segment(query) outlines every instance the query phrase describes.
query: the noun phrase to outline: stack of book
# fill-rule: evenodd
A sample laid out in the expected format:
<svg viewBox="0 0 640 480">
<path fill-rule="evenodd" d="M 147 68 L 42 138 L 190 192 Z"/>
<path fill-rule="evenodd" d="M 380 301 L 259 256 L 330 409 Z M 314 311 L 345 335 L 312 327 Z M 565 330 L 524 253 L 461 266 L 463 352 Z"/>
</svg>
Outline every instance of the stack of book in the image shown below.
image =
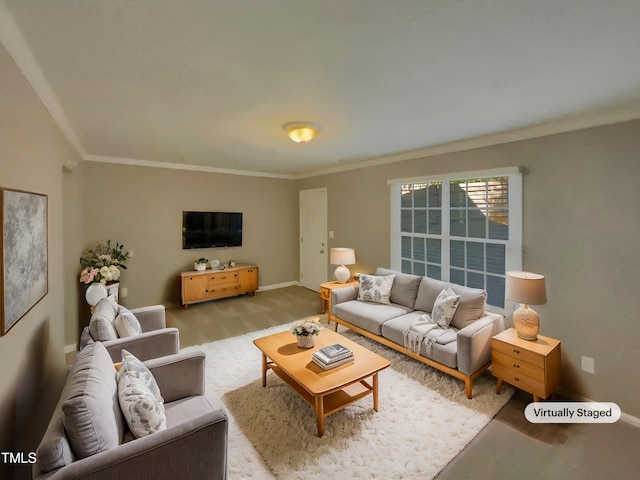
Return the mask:
<svg viewBox="0 0 640 480">
<path fill-rule="evenodd" d="M 311 359 L 318 365 L 325 370 L 327 370 L 349 362 L 354 360 L 354 356 L 353 351 L 339 344 L 334 344 L 320 349 L 314 352 Z"/>
</svg>

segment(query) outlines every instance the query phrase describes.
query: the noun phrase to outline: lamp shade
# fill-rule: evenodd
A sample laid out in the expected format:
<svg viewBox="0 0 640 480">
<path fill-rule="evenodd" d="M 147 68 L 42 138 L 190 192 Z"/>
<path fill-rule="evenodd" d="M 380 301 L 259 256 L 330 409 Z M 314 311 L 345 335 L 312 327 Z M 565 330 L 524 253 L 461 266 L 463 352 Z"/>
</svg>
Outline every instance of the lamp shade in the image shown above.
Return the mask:
<svg viewBox="0 0 640 480">
<path fill-rule="evenodd" d="M 517 303 L 528 305 L 541 305 L 547 302 L 546 293 L 545 277 L 539 274 L 528 272 L 508 272 L 507 275 L 505 297 Z"/>
<path fill-rule="evenodd" d="M 350 248 L 330 248 L 330 263 L 334 265 L 351 265 L 355 264 L 355 254 L 354 249 Z"/>
</svg>

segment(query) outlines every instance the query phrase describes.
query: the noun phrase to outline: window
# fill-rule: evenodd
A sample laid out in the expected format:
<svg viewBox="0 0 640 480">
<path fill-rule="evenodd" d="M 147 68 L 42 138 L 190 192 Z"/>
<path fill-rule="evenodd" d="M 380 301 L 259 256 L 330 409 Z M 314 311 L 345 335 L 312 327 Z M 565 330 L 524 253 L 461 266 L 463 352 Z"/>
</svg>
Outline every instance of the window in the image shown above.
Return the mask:
<svg viewBox="0 0 640 480">
<path fill-rule="evenodd" d="M 413 179 L 403 179 L 388 181 L 391 186 L 392 238 L 392 268 L 402 271 L 471 287 L 487 290 L 487 303 L 495 311 L 504 312 L 506 271 L 521 270 L 522 192 L 521 176 L 516 167 L 489 171 L 464 173 L 448 176 Z"/>
</svg>

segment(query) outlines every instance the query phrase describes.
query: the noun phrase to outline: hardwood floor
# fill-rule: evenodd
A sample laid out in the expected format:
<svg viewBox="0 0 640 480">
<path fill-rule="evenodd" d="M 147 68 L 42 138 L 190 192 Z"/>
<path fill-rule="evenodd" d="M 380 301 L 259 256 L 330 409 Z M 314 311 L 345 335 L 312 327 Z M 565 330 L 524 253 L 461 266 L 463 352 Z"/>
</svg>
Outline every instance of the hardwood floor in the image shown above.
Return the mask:
<svg viewBox="0 0 640 480">
<path fill-rule="evenodd" d="M 637 479 L 640 471 L 640 456 L 636 452 L 640 439 L 640 429 L 621 421 L 614 424 L 533 424 L 528 422 L 523 413 L 527 404 L 531 402 L 531 396 L 519 391 L 476 438 L 437 476 L 437 480 L 484 479 L 581 479 L 592 480 L 609 478 L 622 479 Z M 288 287 L 282 289 L 257 292 L 255 296 L 243 296 L 192 305 L 186 310 L 181 307 L 167 309 L 167 325 L 179 328 L 182 347 L 201 344 L 266 328 L 313 315 L 322 316 L 319 294 L 301 287 Z"/>
</svg>

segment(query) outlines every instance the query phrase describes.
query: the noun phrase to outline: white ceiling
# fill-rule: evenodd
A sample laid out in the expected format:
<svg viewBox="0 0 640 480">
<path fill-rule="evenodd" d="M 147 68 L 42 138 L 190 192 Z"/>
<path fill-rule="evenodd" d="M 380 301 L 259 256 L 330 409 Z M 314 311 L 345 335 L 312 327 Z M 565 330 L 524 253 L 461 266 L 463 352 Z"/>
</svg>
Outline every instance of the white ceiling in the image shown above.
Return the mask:
<svg viewBox="0 0 640 480">
<path fill-rule="evenodd" d="M 636 117 L 640 103 L 640 0 L 625 0 L 195 0 L 0 0 L 0 38 L 84 159 L 279 176 L 294 178 L 318 172 L 352 168 L 361 162 L 387 161 L 428 152 L 430 147 L 477 138 L 509 139 L 513 137 L 488 135 L 520 129 L 524 136 Z M 299 144 L 290 141 L 281 127 L 286 122 L 299 120 L 321 123 L 323 130 L 313 143 Z"/>
</svg>

